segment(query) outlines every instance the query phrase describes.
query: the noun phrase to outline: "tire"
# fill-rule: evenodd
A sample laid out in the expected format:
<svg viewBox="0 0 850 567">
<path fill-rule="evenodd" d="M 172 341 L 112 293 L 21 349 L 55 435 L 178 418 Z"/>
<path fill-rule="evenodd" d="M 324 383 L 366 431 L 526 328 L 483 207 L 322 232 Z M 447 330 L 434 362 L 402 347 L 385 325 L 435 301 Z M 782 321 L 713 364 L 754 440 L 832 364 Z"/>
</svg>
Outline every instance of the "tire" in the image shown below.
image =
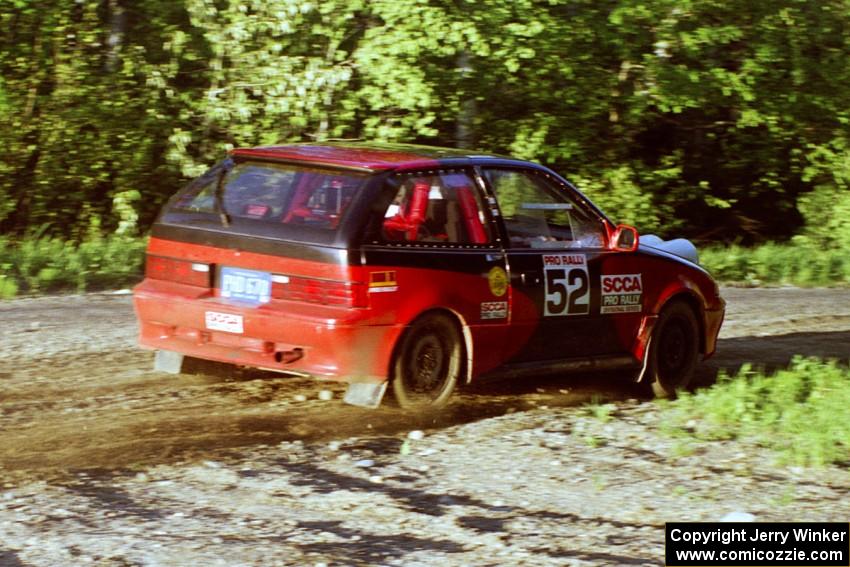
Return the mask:
<svg viewBox="0 0 850 567">
<path fill-rule="evenodd" d="M 462 359 L 463 349 L 460 332 L 453 319 L 443 314 L 426 315 L 415 321 L 404 335 L 393 364 L 392 387 L 395 398 L 399 406 L 404 409 L 417 411 L 442 408 L 447 404 L 458 382 L 462 369 Z"/>
<path fill-rule="evenodd" d="M 684 302 L 676 301 L 664 308 L 652 332 L 648 356 L 647 370 L 644 380 L 655 397 L 664 398 L 675 398 L 677 390 L 685 389 L 689 385 L 698 362 L 699 350 L 699 328 L 695 314 L 692 308 Z"/>
</svg>

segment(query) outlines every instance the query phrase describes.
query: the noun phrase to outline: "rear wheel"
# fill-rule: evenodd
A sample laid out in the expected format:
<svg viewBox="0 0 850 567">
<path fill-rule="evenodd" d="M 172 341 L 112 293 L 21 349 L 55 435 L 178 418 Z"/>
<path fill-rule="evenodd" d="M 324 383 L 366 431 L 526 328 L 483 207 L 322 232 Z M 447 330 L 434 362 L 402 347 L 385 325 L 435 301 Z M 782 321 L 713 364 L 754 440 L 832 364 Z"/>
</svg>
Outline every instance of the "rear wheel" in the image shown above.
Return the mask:
<svg viewBox="0 0 850 567">
<path fill-rule="evenodd" d="M 688 387 L 698 361 L 699 349 L 699 330 L 697 320 L 693 310 L 685 302 L 677 301 L 664 308 L 656 324 L 652 334 L 648 356 L 647 372 L 644 380 L 651 388 L 652 392 L 656 397 L 669 398 L 675 397 L 676 391 Z"/>
<path fill-rule="evenodd" d="M 393 366 L 392 386 L 394 395 L 401 408 L 417 410 L 437 409 L 445 406 L 456 386 L 461 372 L 463 350 L 460 333 L 456 324 L 450 317 L 442 314 L 425 315 L 413 323 L 403 338 Z"/>
</svg>

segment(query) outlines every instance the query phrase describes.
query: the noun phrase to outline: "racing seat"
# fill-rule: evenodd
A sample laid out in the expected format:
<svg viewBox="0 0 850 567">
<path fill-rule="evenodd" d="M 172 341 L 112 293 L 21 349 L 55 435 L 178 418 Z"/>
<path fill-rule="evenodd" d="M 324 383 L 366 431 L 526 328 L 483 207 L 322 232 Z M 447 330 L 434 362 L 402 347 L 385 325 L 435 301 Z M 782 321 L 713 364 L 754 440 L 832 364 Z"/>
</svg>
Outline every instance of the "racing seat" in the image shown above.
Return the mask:
<svg viewBox="0 0 850 567">
<path fill-rule="evenodd" d="M 308 174 L 301 174 L 294 192 L 288 211 L 280 221 L 284 223 L 297 222 L 304 222 L 314 217 L 313 213 L 307 206 L 308 201 L 321 182 L 320 176 Z"/>
<path fill-rule="evenodd" d="M 384 220 L 383 225 L 383 231 L 386 238 L 390 240 L 417 241 L 420 228 L 426 217 L 430 188 L 429 184 L 423 181 L 416 181 L 413 186 L 409 202 L 395 215 Z"/>
</svg>

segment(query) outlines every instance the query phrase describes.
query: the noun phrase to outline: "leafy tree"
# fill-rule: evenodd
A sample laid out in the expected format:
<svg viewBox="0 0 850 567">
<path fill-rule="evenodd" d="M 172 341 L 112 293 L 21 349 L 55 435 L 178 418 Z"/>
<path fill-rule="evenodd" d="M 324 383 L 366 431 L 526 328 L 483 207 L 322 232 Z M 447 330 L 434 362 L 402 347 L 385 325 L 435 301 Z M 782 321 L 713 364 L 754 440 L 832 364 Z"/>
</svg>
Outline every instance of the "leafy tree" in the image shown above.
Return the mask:
<svg viewBox="0 0 850 567">
<path fill-rule="evenodd" d="M 232 146 L 353 138 L 463 146 L 543 161 L 573 179 L 615 218 L 634 223 L 644 230 L 708 239 L 752 241 L 789 237 L 796 232 L 815 242 L 843 243 L 843 214 L 825 214 L 824 204 L 849 202 L 850 122 L 850 5 L 847 0 L 757 2 L 673 0 L 351 0 L 0 0 L 0 135 L 6 151 L 0 161 L 0 232 L 21 234 L 36 231 L 80 238 L 89 233 L 145 230 L 162 201 L 186 178 L 198 174 Z"/>
</svg>

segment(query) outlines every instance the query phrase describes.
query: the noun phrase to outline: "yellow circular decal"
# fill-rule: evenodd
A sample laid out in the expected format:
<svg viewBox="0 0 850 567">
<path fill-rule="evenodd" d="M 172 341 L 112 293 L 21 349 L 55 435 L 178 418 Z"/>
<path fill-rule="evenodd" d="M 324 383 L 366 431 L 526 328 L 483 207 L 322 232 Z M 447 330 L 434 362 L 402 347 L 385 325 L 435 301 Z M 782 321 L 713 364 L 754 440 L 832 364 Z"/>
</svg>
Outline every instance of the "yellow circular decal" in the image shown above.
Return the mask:
<svg viewBox="0 0 850 567">
<path fill-rule="evenodd" d="M 487 277 L 490 290 L 493 295 L 499 297 L 505 295 L 508 285 L 508 280 L 507 275 L 504 269 L 500 267 L 493 267 L 489 272 Z"/>
</svg>

